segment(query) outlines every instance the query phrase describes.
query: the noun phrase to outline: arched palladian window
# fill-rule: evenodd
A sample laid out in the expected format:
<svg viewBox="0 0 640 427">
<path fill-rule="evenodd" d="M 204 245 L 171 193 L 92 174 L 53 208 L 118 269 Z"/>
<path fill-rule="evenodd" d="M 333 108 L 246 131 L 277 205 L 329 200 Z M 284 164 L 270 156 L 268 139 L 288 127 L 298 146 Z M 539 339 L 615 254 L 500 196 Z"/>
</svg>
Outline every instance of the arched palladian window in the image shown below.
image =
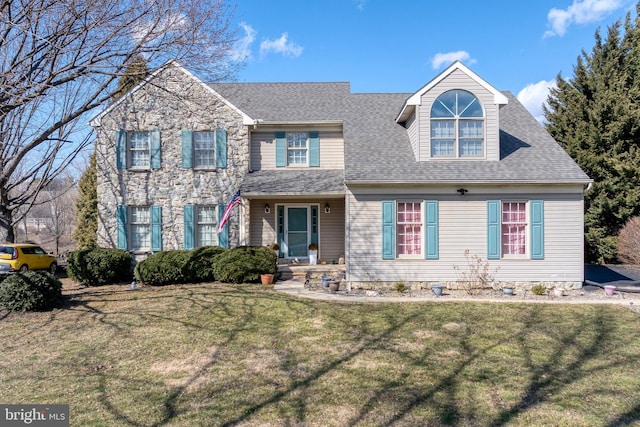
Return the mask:
<svg viewBox="0 0 640 427">
<path fill-rule="evenodd" d="M 472 93 L 462 90 L 456 89 L 445 92 L 436 99 L 431 110 L 431 157 L 484 157 L 484 113 L 483 108 L 478 99 Z"/>
</svg>

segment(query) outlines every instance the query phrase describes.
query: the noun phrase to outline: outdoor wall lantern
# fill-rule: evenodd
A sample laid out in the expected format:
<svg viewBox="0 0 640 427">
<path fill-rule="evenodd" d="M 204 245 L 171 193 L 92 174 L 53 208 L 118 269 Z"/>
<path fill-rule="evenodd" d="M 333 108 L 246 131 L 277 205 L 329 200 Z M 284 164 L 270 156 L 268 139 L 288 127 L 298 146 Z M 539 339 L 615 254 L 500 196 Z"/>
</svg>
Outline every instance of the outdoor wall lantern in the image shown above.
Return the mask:
<svg viewBox="0 0 640 427">
<path fill-rule="evenodd" d="M 468 191 L 468 190 L 464 188 L 460 188 L 456 190 L 461 196 L 464 196 Z"/>
<path fill-rule="evenodd" d="M 330 211 L 330 207 L 328 203 L 326 203 L 324 209 L 325 214 L 329 214 L 331 210 Z"/>
<path fill-rule="evenodd" d="M 270 212 L 270 207 L 268 203 L 266 205 L 265 203 L 264 210 L 265 214 L 269 214 Z"/>
</svg>

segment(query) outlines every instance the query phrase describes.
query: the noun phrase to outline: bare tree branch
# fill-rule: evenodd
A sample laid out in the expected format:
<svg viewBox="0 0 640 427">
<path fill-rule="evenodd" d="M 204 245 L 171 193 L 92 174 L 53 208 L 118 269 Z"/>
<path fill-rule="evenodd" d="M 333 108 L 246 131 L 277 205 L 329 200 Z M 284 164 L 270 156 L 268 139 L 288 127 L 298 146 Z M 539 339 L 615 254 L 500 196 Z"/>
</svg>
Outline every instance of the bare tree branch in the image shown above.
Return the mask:
<svg viewBox="0 0 640 427">
<path fill-rule="evenodd" d="M 33 204 L 40 192 L 55 179 L 92 141 L 91 131 L 85 123 L 111 100 L 118 89 L 117 82 L 126 72 L 128 64 L 135 58 L 143 57 L 152 69 L 173 58 L 188 65 L 190 69 L 212 81 L 230 78 L 239 64 L 229 60 L 236 33 L 231 28 L 233 8 L 221 0 L 23 0 L 21 1 L 0 1 L 0 240 L 13 240 L 13 226 L 28 210 L 22 209 Z"/>
</svg>

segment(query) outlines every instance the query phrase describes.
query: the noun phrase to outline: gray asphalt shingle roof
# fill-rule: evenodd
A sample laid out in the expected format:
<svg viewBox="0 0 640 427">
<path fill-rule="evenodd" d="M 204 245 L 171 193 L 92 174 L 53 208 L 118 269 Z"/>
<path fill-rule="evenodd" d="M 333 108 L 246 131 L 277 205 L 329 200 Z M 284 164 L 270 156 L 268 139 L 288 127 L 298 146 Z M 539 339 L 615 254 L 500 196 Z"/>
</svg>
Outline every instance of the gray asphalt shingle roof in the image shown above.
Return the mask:
<svg viewBox="0 0 640 427">
<path fill-rule="evenodd" d="M 509 102 L 500 109 L 500 129 L 501 161 L 434 160 L 417 162 L 412 150 L 407 130 L 395 120 L 411 93 L 351 94 L 348 83 L 226 83 L 210 85 L 220 94 L 253 119 L 284 122 L 343 121 L 345 146 L 345 171 L 307 170 L 262 170 L 247 175 L 242 192 L 278 194 L 293 194 L 331 193 L 344 190 L 341 180 L 348 184 L 432 184 L 446 182 L 461 183 L 586 183 L 591 182 L 587 176 L 511 93 L 503 91 Z M 282 188 L 282 182 L 287 182 L 286 188 Z"/>
<path fill-rule="evenodd" d="M 245 176 L 241 189 L 243 196 L 252 196 L 285 195 L 293 196 L 300 195 L 343 195 L 345 191 L 344 188 L 344 172 L 340 170 L 312 169 L 298 169 L 294 170 L 282 169 L 276 170 L 261 170 L 250 173 Z"/>
</svg>

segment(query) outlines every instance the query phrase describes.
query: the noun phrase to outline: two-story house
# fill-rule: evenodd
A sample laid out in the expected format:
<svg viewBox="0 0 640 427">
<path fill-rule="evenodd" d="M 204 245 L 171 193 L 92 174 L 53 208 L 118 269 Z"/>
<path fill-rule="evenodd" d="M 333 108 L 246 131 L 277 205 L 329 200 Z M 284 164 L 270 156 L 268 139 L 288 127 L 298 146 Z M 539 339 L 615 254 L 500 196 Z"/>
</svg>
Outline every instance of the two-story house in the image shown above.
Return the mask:
<svg viewBox="0 0 640 427">
<path fill-rule="evenodd" d="M 415 93 L 352 94 L 348 83 L 204 83 L 175 62 L 169 62 L 91 121 L 97 132 L 99 220 L 98 244 L 119 247 L 138 255 L 169 249 L 187 249 L 207 245 L 269 245 L 277 242 L 285 259 L 307 260 L 311 242 L 319 245 L 319 258 L 329 262 L 344 257 L 348 283 L 366 287 L 403 280 L 412 283 L 456 282 L 455 265 L 465 267 L 465 252 L 487 259 L 500 282 L 520 284 L 547 283 L 568 288 L 581 286 L 583 279 L 583 193 L 591 181 L 511 93 L 500 92 L 458 61 Z M 219 219 L 231 197 L 239 190 L 243 201 L 219 233 Z"/>
</svg>

